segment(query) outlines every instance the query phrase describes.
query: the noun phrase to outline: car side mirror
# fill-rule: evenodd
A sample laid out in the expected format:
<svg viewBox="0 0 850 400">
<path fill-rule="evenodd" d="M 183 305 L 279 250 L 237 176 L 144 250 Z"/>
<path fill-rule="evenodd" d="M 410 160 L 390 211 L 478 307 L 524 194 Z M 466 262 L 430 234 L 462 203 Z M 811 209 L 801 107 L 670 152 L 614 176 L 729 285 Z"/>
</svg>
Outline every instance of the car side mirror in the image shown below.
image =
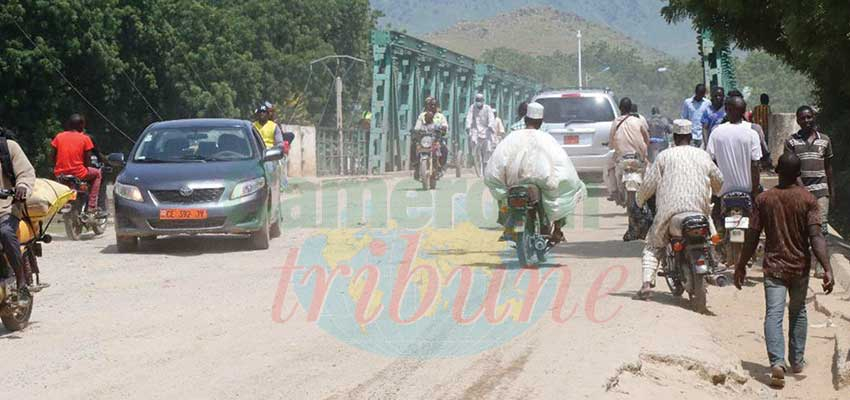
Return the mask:
<svg viewBox="0 0 850 400">
<path fill-rule="evenodd" d="M 112 153 L 107 156 L 107 161 L 111 164 L 117 166 L 121 166 L 123 167 L 126 163 L 125 157 L 123 153 Z"/>
<path fill-rule="evenodd" d="M 278 161 L 284 158 L 284 154 L 282 148 L 272 148 L 265 151 L 263 161 L 268 162 Z"/>
</svg>

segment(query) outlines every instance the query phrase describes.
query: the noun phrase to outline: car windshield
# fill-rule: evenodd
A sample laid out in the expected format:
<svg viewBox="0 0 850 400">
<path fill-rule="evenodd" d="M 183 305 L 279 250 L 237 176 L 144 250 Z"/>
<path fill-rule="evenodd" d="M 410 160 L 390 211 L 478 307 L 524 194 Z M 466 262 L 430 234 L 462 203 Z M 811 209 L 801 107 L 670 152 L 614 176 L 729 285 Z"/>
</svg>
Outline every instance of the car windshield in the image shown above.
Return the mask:
<svg viewBox="0 0 850 400">
<path fill-rule="evenodd" d="M 541 98 L 535 101 L 544 106 L 544 123 L 555 124 L 568 124 L 578 122 L 583 122 L 587 123 L 611 121 L 615 118 L 613 109 L 605 97 L 596 96 L 592 97 Z"/>
<path fill-rule="evenodd" d="M 189 127 L 185 128 L 155 129 L 145 133 L 133 157 L 133 161 L 140 162 L 206 162 L 248 160 L 254 157 L 250 139 L 250 132 L 243 128 L 235 127 Z"/>
</svg>

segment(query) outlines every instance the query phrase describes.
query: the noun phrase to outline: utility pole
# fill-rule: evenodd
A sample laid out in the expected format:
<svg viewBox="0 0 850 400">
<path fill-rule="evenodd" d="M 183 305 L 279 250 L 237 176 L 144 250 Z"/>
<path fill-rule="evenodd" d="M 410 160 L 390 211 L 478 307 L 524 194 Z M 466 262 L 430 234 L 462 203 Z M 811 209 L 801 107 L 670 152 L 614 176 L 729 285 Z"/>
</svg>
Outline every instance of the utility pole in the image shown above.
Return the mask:
<svg viewBox="0 0 850 400">
<path fill-rule="evenodd" d="M 578 44 L 578 87 L 580 91 L 583 85 L 582 82 L 582 46 L 581 42 L 582 36 L 579 29 L 577 34 Z"/>
<path fill-rule="evenodd" d="M 340 158 L 339 163 L 339 171 L 340 175 L 344 175 L 345 170 L 344 165 L 345 160 L 344 153 L 344 142 L 343 123 L 342 108 L 343 110 L 342 101 L 342 95 L 343 85 L 341 76 L 337 76 L 335 79 L 336 99 L 336 112 L 337 116 L 336 120 L 337 124 L 339 153 Z"/>
<path fill-rule="evenodd" d="M 334 78 L 334 82 L 336 98 L 336 126 L 338 134 L 338 149 L 339 167 L 338 171 L 340 175 L 344 175 L 346 170 L 345 165 L 344 137 L 343 120 L 343 105 L 342 101 L 343 81 L 341 74 L 341 60 L 346 59 L 351 61 L 360 63 L 365 65 L 366 61 L 347 55 L 331 55 L 310 62 L 311 71 L 313 65 L 317 63 L 322 63 L 325 67 L 330 75 Z M 335 74 L 323 63 L 328 60 L 335 60 L 337 65 Z"/>
</svg>

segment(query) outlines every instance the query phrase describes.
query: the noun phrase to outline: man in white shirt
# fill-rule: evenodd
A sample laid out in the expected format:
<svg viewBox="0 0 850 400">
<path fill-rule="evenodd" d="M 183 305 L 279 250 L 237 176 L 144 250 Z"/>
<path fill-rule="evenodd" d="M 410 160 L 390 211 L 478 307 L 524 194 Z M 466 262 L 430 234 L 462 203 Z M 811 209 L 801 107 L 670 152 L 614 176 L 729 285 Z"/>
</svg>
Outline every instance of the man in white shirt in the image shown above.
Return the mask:
<svg viewBox="0 0 850 400">
<path fill-rule="evenodd" d="M 742 97 L 733 96 L 726 100 L 726 110 L 729 121 L 715 128 L 708 140 L 707 150 L 719 167 L 724 177 L 724 184 L 720 194 L 721 196 L 734 191 L 739 191 L 757 194 L 760 183 L 760 174 L 758 163 L 762 157 L 761 144 L 757 132 L 752 129 L 750 125 L 744 123 L 743 118 L 746 108 L 746 103 Z"/>
<path fill-rule="evenodd" d="M 759 163 L 762 157 L 761 145 L 759 137 L 749 124 L 744 123 L 743 118 L 746 108 L 746 103 L 742 97 L 732 96 L 727 98 L 725 108 L 729 122 L 721 124 L 711 132 L 706 149 L 720 169 L 724 178 L 723 186 L 713 208 L 712 217 L 720 230 L 722 230 L 722 197 L 731 192 L 744 192 L 751 193 L 753 200 L 757 196 L 760 185 L 760 174 Z"/>
<path fill-rule="evenodd" d="M 470 143 L 475 161 L 476 169 L 476 173 L 479 177 L 483 171 L 483 166 L 489 158 L 494 129 L 495 117 L 492 108 L 484 102 L 484 95 L 479 93 L 475 97 L 475 101 L 470 107 L 467 114 L 465 126 L 470 138 Z"/>
</svg>

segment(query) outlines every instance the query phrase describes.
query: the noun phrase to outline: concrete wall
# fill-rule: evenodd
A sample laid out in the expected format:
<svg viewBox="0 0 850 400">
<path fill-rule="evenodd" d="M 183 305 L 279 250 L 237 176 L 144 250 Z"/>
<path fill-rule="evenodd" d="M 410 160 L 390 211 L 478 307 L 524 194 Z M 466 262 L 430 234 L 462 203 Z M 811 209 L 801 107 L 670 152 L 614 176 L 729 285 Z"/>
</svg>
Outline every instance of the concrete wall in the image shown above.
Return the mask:
<svg viewBox="0 0 850 400">
<path fill-rule="evenodd" d="M 767 134 L 767 139 L 769 146 L 772 160 L 775 166 L 784 151 L 784 144 L 786 140 L 800 129 L 796 122 L 796 116 L 792 113 L 775 113 L 770 115 L 769 124 L 769 131 Z"/>
<path fill-rule="evenodd" d="M 295 138 L 290 151 L 288 162 L 288 176 L 293 177 L 317 177 L 316 142 L 316 132 L 315 127 L 309 126 L 281 125 L 283 132 L 291 132 L 295 134 Z"/>
</svg>

